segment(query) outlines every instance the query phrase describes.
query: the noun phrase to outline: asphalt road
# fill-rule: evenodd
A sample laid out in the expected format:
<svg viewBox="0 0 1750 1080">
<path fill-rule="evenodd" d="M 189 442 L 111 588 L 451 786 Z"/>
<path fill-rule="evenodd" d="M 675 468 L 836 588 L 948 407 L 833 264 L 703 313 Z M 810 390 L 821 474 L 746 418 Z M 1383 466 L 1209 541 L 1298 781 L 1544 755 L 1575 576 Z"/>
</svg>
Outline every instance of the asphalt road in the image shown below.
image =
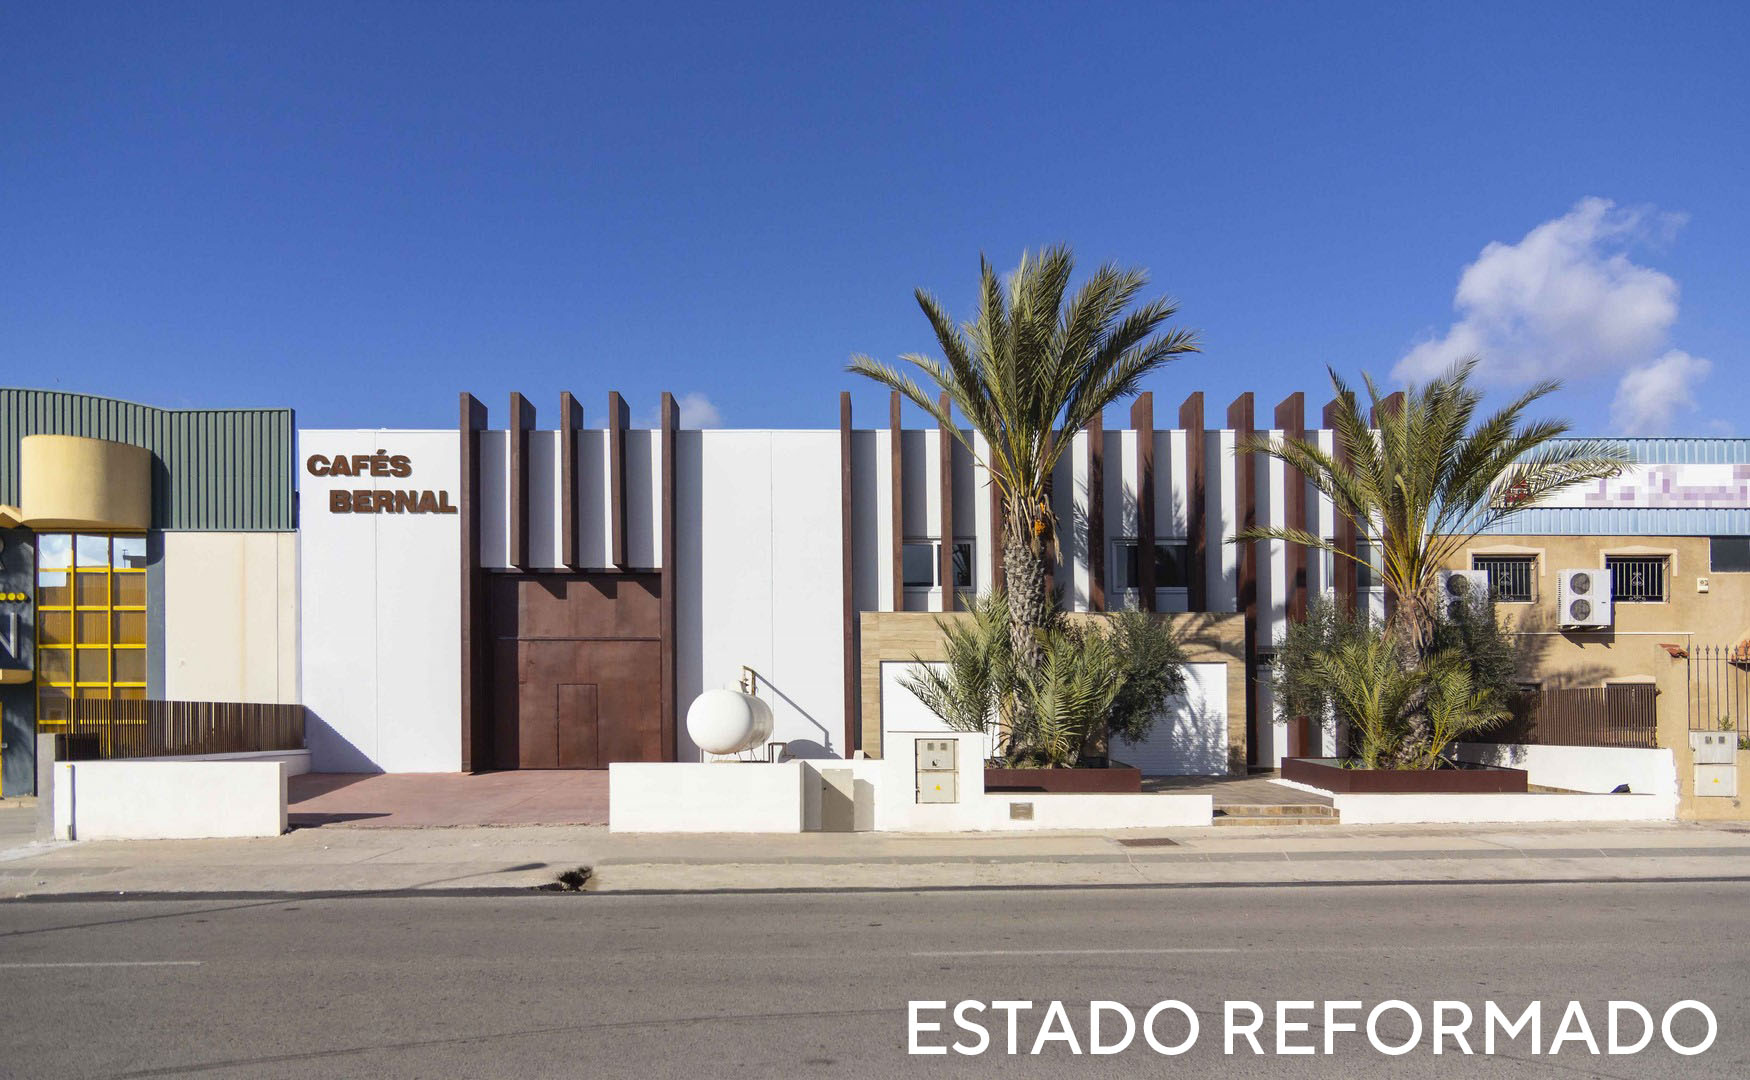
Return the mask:
<svg viewBox="0 0 1750 1080">
<path fill-rule="evenodd" d="M 0 968 L 7 1010 L 0 1073 L 33 1077 L 575 1077 L 1212 1076 L 1231 1077 L 1750 1077 L 1749 884 L 1720 883 L 1164 888 L 671 896 L 531 895 L 508 897 L 0 903 Z M 1700 998 L 1718 1014 L 1719 1038 L 1706 1054 L 1682 1058 L 1658 1047 L 1635 1056 L 1593 1057 L 1571 1042 L 1555 1057 L 1531 1056 L 1523 1038 L 1485 1058 L 1476 1026 L 1471 1059 L 1431 1055 L 1429 1034 L 1401 1058 L 1377 1053 L 1362 1034 L 1336 1034 L 1335 1056 L 1223 1055 L 1222 1002 L 1357 999 L 1370 1007 L 1392 997 L 1414 1004 L 1428 1021 L 1435 998 L 1468 1001 L 1480 1019 L 1487 998 L 1514 1013 L 1541 1000 L 1546 1044 L 1570 999 L 1580 1000 L 1602 1044 L 1608 998 L 1635 999 L 1658 1014 L 1674 1000 Z M 1140 1040 L 1120 1055 L 1076 1058 L 1059 1042 L 1029 1056 L 1046 1001 L 1064 1000 L 1085 1050 L 1089 1000 L 1114 999 L 1142 1012 L 1168 997 L 1188 1002 L 1200 1016 L 1199 1041 L 1181 1057 L 1160 1057 Z M 1033 1000 L 1039 1008 L 1018 1018 L 1018 1055 L 1009 1058 L 1000 1017 L 985 1055 L 906 1056 L 907 1000 Z M 1392 1012 L 1379 1025 L 1382 1041 L 1408 1038 L 1409 1019 Z M 1163 1044 L 1184 1035 L 1186 1022 L 1169 1012 L 1158 1029 Z M 1703 1027 L 1691 1013 L 1674 1030 L 1692 1043 Z M 1290 1039 L 1319 1045 L 1323 1028 L 1315 1009 L 1310 1032 Z M 969 1034 L 924 1035 L 938 1046 Z"/>
</svg>

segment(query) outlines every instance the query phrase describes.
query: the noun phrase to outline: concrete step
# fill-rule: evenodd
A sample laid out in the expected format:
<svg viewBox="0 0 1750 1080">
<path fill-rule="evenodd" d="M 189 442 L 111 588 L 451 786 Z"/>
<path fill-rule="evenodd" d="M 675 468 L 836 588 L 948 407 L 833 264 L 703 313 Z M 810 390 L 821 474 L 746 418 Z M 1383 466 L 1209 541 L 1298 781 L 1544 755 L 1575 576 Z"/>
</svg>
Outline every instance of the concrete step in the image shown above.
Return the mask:
<svg viewBox="0 0 1750 1080">
<path fill-rule="evenodd" d="M 1317 816 L 1298 816 L 1280 815 L 1258 816 L 1243 816 L 1235 817 L 1218 815 L 1213 818 L 1214 826 L 1237 827 L 1281 827 L 1315 825 L 1327 826 L 1340 823 L 1335 815 Z"/>
<path fill-rule="evenodd" d="M 1216 805 L 1215 812 L 1219 815 L 1224 814 L 1237 817 L 1303 816 L 1336 816 L 1337 812 L 1333 806 L 1320 803 L 1306 803 L 1302 804 L 1232 804 Z"/>
</svg>

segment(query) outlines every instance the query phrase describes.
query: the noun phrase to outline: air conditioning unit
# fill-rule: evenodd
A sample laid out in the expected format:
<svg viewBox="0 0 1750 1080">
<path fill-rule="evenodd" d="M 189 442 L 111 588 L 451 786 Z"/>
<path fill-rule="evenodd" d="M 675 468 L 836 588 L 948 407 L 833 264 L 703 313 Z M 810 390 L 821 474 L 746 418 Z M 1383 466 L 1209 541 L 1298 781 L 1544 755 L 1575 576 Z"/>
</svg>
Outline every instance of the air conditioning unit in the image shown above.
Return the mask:
<svg viewBox="0 0 1750 1080">
<path fill-rule="evenodd" d="M 1462 570 L 1458 571 L 1441 571 L 1439 578 L 1440 611 L 1444 615 L 1451 614 L 1457 605 L 1466 604 L 1477 610 L 1485 609 L 1489 599 L 1489 585 L 1487 572 L 1479 570 Z"/>
<path fill-rule="evenodd" d="M 1569 628 L 1609 628 L 1612 624 L 1612 583 L 1609 571 L 1604 569 L 1568 569 L 1559 571 L 1557 597 L 1559 625 Z"/>
</svg>

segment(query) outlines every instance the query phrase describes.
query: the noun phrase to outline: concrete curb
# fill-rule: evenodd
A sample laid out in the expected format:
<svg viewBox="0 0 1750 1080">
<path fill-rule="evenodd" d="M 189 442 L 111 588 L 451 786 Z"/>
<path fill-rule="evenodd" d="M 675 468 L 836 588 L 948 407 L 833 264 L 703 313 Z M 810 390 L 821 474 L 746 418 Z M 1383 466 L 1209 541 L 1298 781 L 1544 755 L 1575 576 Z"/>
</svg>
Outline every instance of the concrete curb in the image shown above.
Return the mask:
<svg viewBox="0 0 1750 1080">
<path fill-rule="evenodd" d="M 939 855 L 797 856 L 710 860 L 687 856 L 603 858 L 594 861 L 596 867 L 662 866 L 720 867 L 737 866 L 811 866 L 972 864 L 977 865 L 1019 864 L 1236 863 L 1304 863 L 1364 861 L 1444 861 L 1627 858 L 1750 857 L 1750 848 L 1726 847 L 1578 848 L 1429 851 L 1412 849 L 1378 851 L 1365 849 L 1297 852 L 1151 852 L 1099 854 Z"/>
</svg>

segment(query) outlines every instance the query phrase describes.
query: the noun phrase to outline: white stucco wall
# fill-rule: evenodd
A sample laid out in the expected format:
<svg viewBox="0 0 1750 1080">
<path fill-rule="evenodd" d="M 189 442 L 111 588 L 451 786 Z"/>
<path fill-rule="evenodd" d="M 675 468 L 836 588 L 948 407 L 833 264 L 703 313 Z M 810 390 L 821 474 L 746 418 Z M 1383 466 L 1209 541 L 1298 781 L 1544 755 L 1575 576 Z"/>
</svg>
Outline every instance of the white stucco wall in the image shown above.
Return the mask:
<svg viewBox="0 0 1750 1080">
<path fill-rule="evenodd" d="M 677 437 L 677 705 L 681 715 L 702 690 L 735 684 L 744 664 L 759 674 L 757 693 L 773 707 L 775 740 L 788 742 L 794 755 L 844 757 L 844 712 L 839 432 L 707 430 L 680 432 Z M 678 754 L 684 761 L 698 758 L 682 726 Z"/>
<path fill-rule="evenodd" d="M 280 761 L 239 760 L 219 761 L 120 760 L 84 762 L 59 762 L 54 765 L 52 804 L 54 838 L 65 840 L 152 839 L 277 836 L 285 831 L 287 820 L 286 765 Z"/>
<path fill-rule="evenodd" d="M 168 532 L 164 534 L 164 697 L 171 700 L 276 703 L 298 701 L 298 545 L 295 533 Z"/>
<path fill-rule="evenodd" d="M 302 695 L 308 709 L 307 736 L 315 771 L 445 772 L 460 769 L 460 514 L 334 514 L 329 509 L 330 489 L 443 490 L 452 506 L 459 505 L 459 434 L 452 431 L 308 430 L 300 432 L 301 510 L 300 520 Z M 313 477 L 305 466 L 311 454 L 372 454 L 379 449 L 411 457 L 411 477 Z"/>
</svg>

